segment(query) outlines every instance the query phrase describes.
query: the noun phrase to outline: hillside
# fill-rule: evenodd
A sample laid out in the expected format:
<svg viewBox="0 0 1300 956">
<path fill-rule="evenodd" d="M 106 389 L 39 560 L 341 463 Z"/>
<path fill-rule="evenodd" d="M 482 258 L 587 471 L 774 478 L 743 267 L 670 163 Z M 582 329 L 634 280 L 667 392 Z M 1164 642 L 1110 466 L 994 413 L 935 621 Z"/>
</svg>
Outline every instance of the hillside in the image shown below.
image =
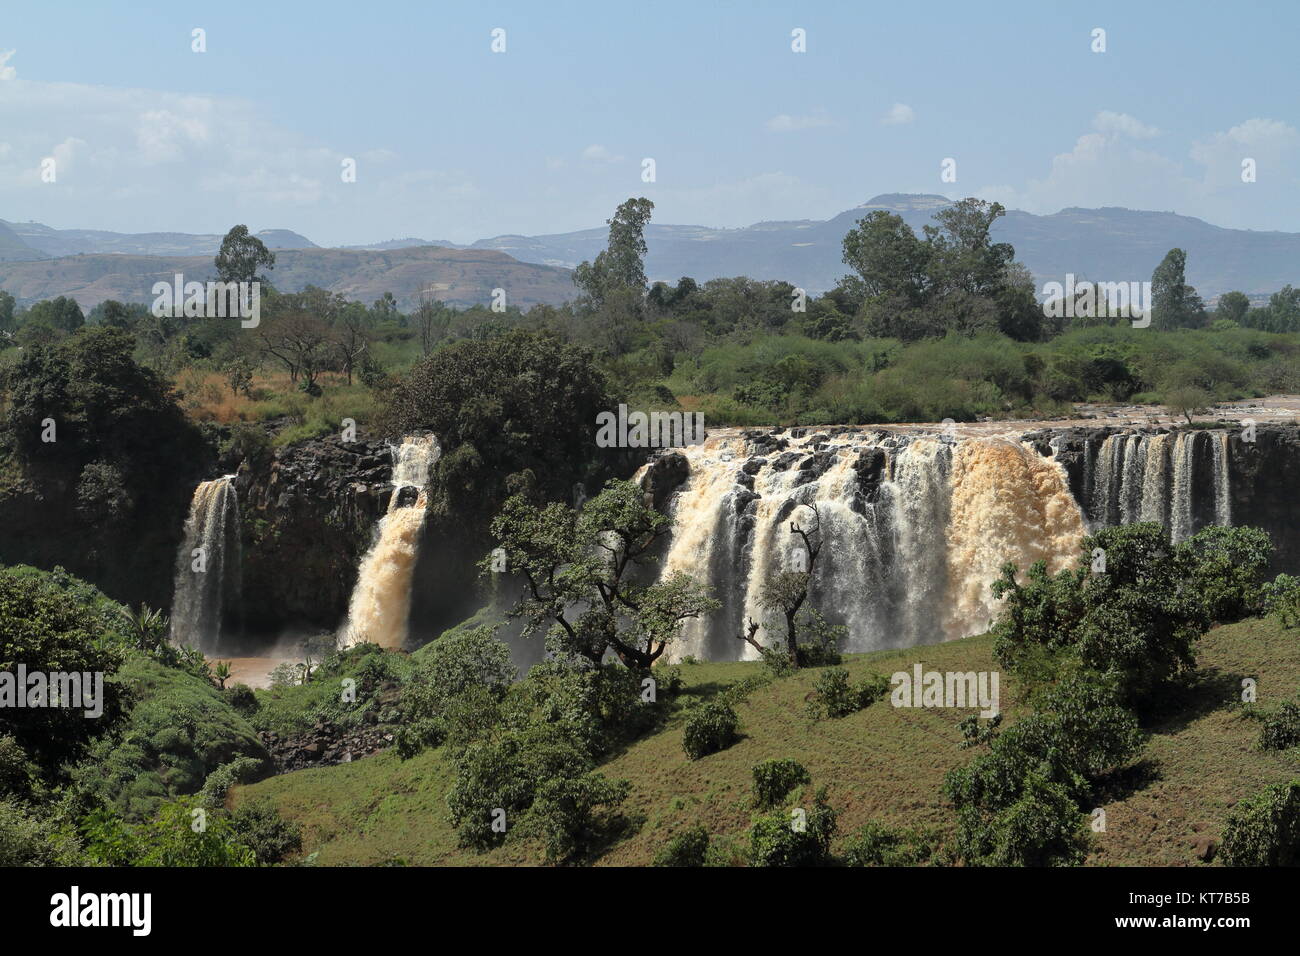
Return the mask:
<svg viewBox="0 0 1300 956">
<path fill-rule="evenodd" d="M 492 288 L 505 288 L 508 304 L 526 308 L 539 303 L 558 305 L 573 296 L 573 286 L 567 270 L 518 262 L 505 254 L 486 250 L 454 250 L 430 246 L 383 251 L 356 251 L 333 249 L 279 250 L 271 279 L 280 291 L 296 292 L 311 284 L 369 304 L 390 290 L 403 310 L 413 309 L 421 291 L 432 286 L 435 296 L 448 304 L 464 307 L 490 302 Z M 215 277 L 211 256 L 73 255 L 51 260 L 0 263 L 0 286 L 25 304 L 62 295 L 73 296 L 85 310 L 106 299 L 150 304 L 154 282 L 171 281 L 176 272 L 200 281 Z"/>
<path fill-rule="evenodd" d="M 608 777 L 629 779 L 633 788 L 624 809 L 629 831 L 595 862 L 613 865 L 647 865 L 671 836 L 688 826 L 703 822 L 738 863 L 753 810 L 749 806 L 750 769 L 765 758 L 794 757 L 807 767 L 815 785 L 827 784 L 830 804 L 841 814 L 835 849 L 868 820 L 954 832 L 953 814 L 939 794 L 945 772 L 972 759 L 955 724 L 969 711 L 892 709 L 886 700 L 842 719 L 812 723 L 804 717 L 804 704 L 818 673 L 806 671 L 758 688 L 739 710 L 743 739 L 726 750 L 692 763 L 683 755 L 681 708 L 661 731 L 634 744 L 600 768 Z M 1263 705 L 1293 696 L 1300 679 L 1300 641 L 1270 621 L 1254 619 L 1212 630 L 1199 644 L 1199 675 L 1178 713 L 1147 728 L 1152 734 L 1138 762 L 1111 785 L 1105 833 L 1095 834 L 1089 865 L 1201 865 L 1191 846 L 1200 834 L 1217 838 L 1231 805 L 1260 787 L 1293 778 L 1300 769 L 1299 752 L 1259 752 L 1252 748 L 1260 728 L 1235 706 L 1242 676 L 1257 676 Z M 444 801 L 454 773 L 439 749 L 403 762 L 391 751 L 348 764 L 294 772 L 234 791 L 234 803 L 266 796 L 304 827 L 304 853 L 319 851 L 318 864 L 372 864 L 402 860 L 409 864 L 511 865 L 535 863 L 537 847 L 519 840 L 482 855 L 457 848 Z M 984 636 L 934 646 L 856 655 L 846 661 L 855 681 L 871 671 L 887 674 L 919 662 L 935 670 L 994 670 L 990 637 Z M 684 701 L 712 695 L 763 670 L 755 663 L 686 664 Z M 1002 701 L 1007 723 L 1016 721 L 1018 688 L 1004 677 Z"/>
</svg>

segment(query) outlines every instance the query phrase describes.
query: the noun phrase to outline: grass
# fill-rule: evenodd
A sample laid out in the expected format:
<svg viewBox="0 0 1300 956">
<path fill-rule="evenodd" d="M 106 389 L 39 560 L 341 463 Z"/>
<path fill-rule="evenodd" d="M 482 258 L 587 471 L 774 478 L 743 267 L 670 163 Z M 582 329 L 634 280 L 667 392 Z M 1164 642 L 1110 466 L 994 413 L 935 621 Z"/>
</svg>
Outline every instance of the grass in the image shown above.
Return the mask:
<svg viewBox="0 0 1300 956">
<path fill-rule="evenodd" d="M 809 769 L 814 788 L 825 783 L 840 822 L 835 851 L 867 820 L 954 832 L 954 815 L 940 794 L 945 772 L 970 760 L 956 725 L 969 711 L 891 708 L 888 698 L 845 718 L 812 723 L 805 715 L 805 703 L 820 672 L 811 669 L 759 687 L 738 708 L 743 738 L 728 749 L 695 762 L 687 761 L 681 745 L 684 708 L 679 708 L 664 729 L 617 754 L 601 768 L 608 776 L 633 782 L 625 808 L 630 833 L 595 860 L 598 865 L 646 865 L 675 833 L 702 822 L 734 862 L 741 862 L 753 811 L 750 790 L 752 766 L 767 758 L 792 757 Z M 1199 833 L 1218 838 L 1232 804 L 1263 786 L 1300 776 L 1300 748 L 1278 753 L 1254 750 L 1260 727 L 1238 703 L 1241 677 L 1258 679 L 1260 707 L 1271 707 L 1295 695 L 1300 682 L 1300 635 L 1268 620 L 1252 620 L 1215 629 L 1201 641 L 1198 677 L 1180 695 L 1177 712 L 1150 725 L 1151 738 L 1135 767 L 1115 776 L 1105 797 L 1107 832 L 1096 834 L 1089 865 L 1201 865 L 1191 846 Z M 531 865 L 539 860 L 538 848 L 521 839 L 484 854 L 458 849 L 443 799 L 452 782 L 452 768 L 439 749 L 403 762 L 391 751 L 346 765 L 299 771 L 234 790 L 233 801 L 270 796 L 286 816 L 304 824 L 304 853 L 318 852 L 319 865 L 371 865 L 400 860 L 412 865 Z M 871 671 L 887 674 L 922 663 L 927 670 L 995 671 L 991 638 L 982 636 L 935 646 L 853 655 L 845 661 L 855 682 Z M 745 678 L 765 673 L 758 664 L 741 662 L 685 665 L 686 701 L 708 697 Z M 1007 725 L 1020 716 L 1018 685 L 1002 675 L 1002 705 Z"/>
</svg>

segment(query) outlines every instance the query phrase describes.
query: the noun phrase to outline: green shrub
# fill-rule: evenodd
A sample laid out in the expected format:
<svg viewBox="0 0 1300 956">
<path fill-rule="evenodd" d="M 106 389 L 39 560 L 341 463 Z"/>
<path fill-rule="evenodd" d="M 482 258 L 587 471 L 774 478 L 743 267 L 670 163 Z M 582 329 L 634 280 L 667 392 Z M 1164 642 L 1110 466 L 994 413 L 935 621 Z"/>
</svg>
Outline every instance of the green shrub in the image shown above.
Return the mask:
<svg viewBox="0 0 1300 956">
<path fill-rule="evenodd" d="M 254 851 L 239 840 L 228 815 L 198 807 L 194 798 L 183 797 L 178 800 L 161 804 L 157 816 L 145 823 L 132 825 L 112 810 L 99 809 L 86 816 L 81 827 L 86 843 L 86 855 L 97 864 L 111 866 L 186 867 L 247 867 L 257 865 Z"/>
<path fill-rule="evenodd" d="M 1265 605 L 1268 611 L 1275 616 L 1283 628 L 1290 629 L 1300 626 L 1300 578 L 1285 574 L 1279 574 L 1274 581 L 1265 586 Z"/>
<path fill-rule="evenodd" d="M 769 809 L 775 806 L 798 785 L 810 783 L 810 778 L 806 769 L 795 760 L 788 758 L 778 758 L 764 761 L 754 766 L 752 770 L 755 805 L 762 809 Z"/>
<path fill-rule="evenodd" d="M 593 772 L 574 778 L 553 778 L 542 783 L 528 817 L 528 830 L 541 838 L 545 857 L 548 862 L 556 863 L 568 861 L 589 851 L 604 834 L 610 822 L 606 817 L 608 811 L 622 803 L 630 791 L 629 781 L 610 781 L 601 774 Z M 603 807 L 606 814 L 597 813 Z"/>
<path fill-rule="evenodd" d="M 269 865 L 281 862 L 289 855 L 301 850 L 301 826 L 295 822 L 284 820 L 276 806 L 267 797 L 239 805 L 231 815 L 231 826 L 238 841 L 252 849 L 259 864 Z"/>
<path fill-rule="evenodd" d="M 991 739 L 990 748 L 967 765 L 948 772 L 943 790 L 958 812 L 958 848 L 968 865 L 1052 865 L 1077 863 L 1083 856 L 1083 815 L 1079 806 L 1090 798 L 1093 781 L 1106 771 L 1123 765 L 1140 750 L 1142 739 L 1135 716 L 1121 704 L 1116 680 L 1086 671 L 1069 675 L 1037 696 L 1034 712 Z"/>
<path fill-rule="evenodd" d="M 29 811 L 17 802 L 4 799 L 0 801 L 0 867 L 37 866 L 67 866 L 80 864 L 77 842 L 43 812 Z"/>
<path fill-rule="evenodd" d="M 1284 701 L 1276 714 L 1265 718 L 1258 742 L 1258 747 L 1263 750 L 1285 750 L 1300 744 L 1300 704 L 1294 701 Z"/>
<path fill-rule="evenodd" d="M 920 866 L 929 863 L 936 854 L 940 845 L 939 835 L 914 829 L 893 828 L 871 820 L 846 842 L 842 855 L 845 865 L 856 867 L 879 866 L 895 867 L 900 866 Z"/>
<path fill-rule="evenodd" d="M 1300 862 L 1300 779 L 1288 783 L 1272 785 L 1240 801 L 1231 812 L 1224 829 L 1221 857 L 1226 866 L 1293 866 Z"/>
<path fill-rule="evenodd" d="M 207 776 L 200 793 L 199 804 L 211 809 L 223 807 L 230 788 L 235 785 L 255 782 L 265 776 L 270 768 L 264 760 L 252 757 L 239 757 L 234 760 L 219 767 Z M 185 740 L 182 736 L 175 746 L 182 746 Z"/>
<path fill-rule="evenodd" d="M 683 740 L 683 747 L 688 759 L 694 761 L 727 748 L 738 738 L 739 719 L 734 709 L 725 701 L 712 701 L 696 707 L 688 716 L 685 725 Z"/>
<path fill-rule="evenodd" d="M 1211 526 L 1203 529 L 1179 546 L 1179 559 L 1188 566 L 1187 572 L 1192 588 L 1202 596 L 1210 621 L 1229 622 L 1261 611 L 1265 598 L 1261 583 L 1272 556 L 1273 548 L 1268 534 L 1259 528 Z"/>
<path fill-rule="evenodd" d="M 752 825 L 750 831 L 750 861 L 753 866 L 776 867 L 794 867 L 823 865 L 829 862 L 829 847 L 837 827 L 837 813 L 826 804 L 826 792 L 823 788 L 817 792 L 812 809 L 796 808 L 788 814 L 776 813 L 760 817 Z"/>
<path fill-rule="evenodd" d="M 695 824 L 674 836 L 655 856 L 653 865 L 657 867 L 703 867 L 707 865 L 711 838 L 709 831 L 701 824 Z"/>
<path fill-rule="evenodd" d="M 808 704 L 808 715 L 815 720 L 823 717 L 840 718 L 863 709 L 889 692 L 889 680 L 882 675 L 872 674 L 856 685 L 850 684 L 848 671 L 840 666 L 823 671 L 814 686 L 813 697 Z"/>
</svg>

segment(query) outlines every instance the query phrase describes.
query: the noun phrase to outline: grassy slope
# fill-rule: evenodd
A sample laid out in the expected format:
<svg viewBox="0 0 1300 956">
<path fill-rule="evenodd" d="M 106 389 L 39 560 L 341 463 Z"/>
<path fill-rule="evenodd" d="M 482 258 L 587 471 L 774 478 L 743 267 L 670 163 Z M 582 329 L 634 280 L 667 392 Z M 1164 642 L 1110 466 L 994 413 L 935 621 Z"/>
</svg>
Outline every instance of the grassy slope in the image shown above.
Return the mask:
<svg viewBox="0 0 1300 956">
<path fill-rule="evenodd" d="M 954 818 L 939 794 L 944 773 L 972 756 L 958 747 L 957 721 L 969 711 L 892 709 L 887 700 L 841 720 L 809 723 L 803 707 L 817 674 L 811 670 L 760 688 L 739 708 L 744 739 L 726 751 L 692 764 L 681 751 L 681 712 L 661 731 L 610 760 L 603 771 L 634 783 L 625 809 L 638 828 L 607 851 L 598 863 L 645 865 L 675 831 L 701 821 L 740 857 L 752 812 L 749 806 L 750 769 L 769 757 L 795 757 L 810 770 L 815 785 L 828 784 L 831 804 L 841 813 L 839 843 L 871 817 L 895 824 L 930 825 L 952 833 Z M 1228 702 L 1237 699 L 1241 676 L 1258 676 L 1260 705 L 1272 706 L 1295 694 L 1300 680 L 1300 635 L 1281 631 L 1270 621 L 1248 621 L 1214 630 L 1200 645 L 1201 682 L 1188 695 L 1180 717 L 1156 723 L 1140 767 L 1115 785 L 1106 802 L 1107 832 L 1097 836 L 1092 864 L 1198 864 L 1190 846 L 1199 831 L 1217 836 L 1231 804 L 1259 787 L 1300 774 L 1300 750 L 1266 754 L 1251 749 L 1260 727 Z M 236 790 L 235 801 L 267 795 L 305 826 L 304 848 L 320 851 L 319 864 L 374 864 L 397 858 L 412 864 L 502 865 L 536 862 L 536 848 L 517 842 L 483 855 L 457 849 L 443 797 L 453 774 L 439 750 L 403 762 L 390 752 L 348 765 L 300 771 Z M 995 670 L 988 636 L 943 645 L 853 656 L 847 663 L 856 680 L 870 670 L 888 674 L 919 661 L 929 670 Z M 708 696 L 735 680 L 761 672 L 755 663 L 689 665 L 683 668 L 690 694 Z M 1017 687 L 1004 680 L 1001 699 L 1008 723 L 1018 718 Z"/>
</svg>

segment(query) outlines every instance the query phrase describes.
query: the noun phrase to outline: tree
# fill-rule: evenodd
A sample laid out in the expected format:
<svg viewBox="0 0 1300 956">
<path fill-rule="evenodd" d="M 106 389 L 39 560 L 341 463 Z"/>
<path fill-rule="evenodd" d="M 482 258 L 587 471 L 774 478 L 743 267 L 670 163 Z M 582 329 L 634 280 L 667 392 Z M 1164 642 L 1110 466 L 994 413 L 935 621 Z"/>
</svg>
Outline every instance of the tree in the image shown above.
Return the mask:
<svg viewBox="0 0 1300 956">
<path fill-rule="evenodd" d="M 66 333 L 74 333 L 85 324 L 84 316 L 77 301 L 70 297 L 60 296 L 54 299 L 37 302 L 26 313 L 25 324 L 40 325 Z"/>
<path fill-rule="evenodd" d="M 620 205 L 611 219 L 606 221 L 609 227 L 607 248 L 598 255 L 594 262 L 582 262 L 574 271 L 574 282 L 596 306 L 600 306 L 608 294 L 617 289 L 632 290 L 639 298 L 645 295 L 647 282 L 644 267 L 644 259 L 648 250 L 644 237 L 644 229 L 650 219 L 654 206 L 653 202 L 643 197 L 629 199 Z"/>
<path fill-rule="evenodd" d="M 1219 300 L 1216 312 L 1216 318 L 1229 320 L 1239 324 L 1243 323 L 1250 308 L 1250 302 L 1247 296 L 1239 291 L 1231 291 L 1222 295 Z"/>
<path fill-rule="evenodd" d="M 347 384 L 352 385 L 354 370 L 363 362 L 369 351 L 371 336 L 369 327 L 370 318 L 365 308 L 358 303 L 351 303 L 341 311 L 335 329 L 336 348 L 339 364 L 346 377 Z"/>
<path fill-rule="evenodd" d="M 428 356 L 446 335 L 451 321 L 452 313 L 441 301 L 434 299 L 428 291 L 421 293 L 418 306 L 413 316 L 423 355 Z"/>
<path fill-rule="evenodd" d="M 670 520 L 647 503 L 640 487 L 632 482 L 613 480 L 579 512 L 560 502 L 539 508 L 518 495 L 509 498 L 490 527 L 500 547 L 479 564 L 486 573 L 501 569 L 493 565 L 504 554 L 507 569 L 523 578 L 526 588 L 513 613 L 525 618 L 525 636 L 549 625 L 564 651 L 599 665 L 609 649 L 628 667 L 647 671 L 680 633 L 682 623 L 718 608 L 707 587 L 678 572 L 662 583 L 645 586 L 633 583 L 635 569 L 649 563 L 661 538 L 669 531 Z"/>
<path fill-rule="evenodd" d="M 275 255 L 255 236 L 250 235 L 246 225 L 241 224 L 233 227 L 224 238 L 214 262 L 221 282 L 238 282 L 267 281 L 264 276 L 258 276 L 258 269 L 263 267 L 270 269 L 275 266 Z"/>
<path fill-rule="evenodd" d="M 898 215 L 877 209 L 861 220 L 842 240 L 843 262 L 855 270 L 858 275 L 841 280 L 859 299 L 870 297 L 885 297 L 903 308 L 919 308 L 924 304 L 929 282 L 928 269 L 932 246 L 919 240 L 909 225 Z"/>
<path fill-rule="evenodd" d="M 1215 402 L 1212 395 L 1203 389 L 1192 385 L 1183 385 L 1171 389 L 1165 397 L 1165 404 L 1173 414 L 1184 416 L 1188 424 L 1192 423 L 1194 415 L 1205 411 Z"/>
<path fill-rule="evenodd" d="M 1159 329 L 1195 328 L 1204 324 L 1204 306 L 1195 289 L 1185 283 L 1186 252 L 1175 247 L 1169 251 L 1152 275 L 1152 327 Z"/>
<path fill-rule="evenodd" d="M 760 603 L 764 609 L 781 613 L 785 622 L 785 654 L 789 667 L 799 668 L 798 617 L 807 600 L 817 559 L 823 544 L 820 532 L 820 515 L 816 505 L 803 505 L 812 512 L 813 522 L 811 528 L 805 528 L 792 519 L 789 531 L 800 539 L 806 566 L 775 570 L 764 583 Z M 760 625 L 751 620 L 746 632 L 740 637 L 764 655 L 771 651 L 755 638 Z"/>
<path fill-rule="evenodd" d="M 14 327 L 15 298 L 5 290 L 0 290 L 0 332 L 12 331 Z"/>
<path fill-rule="evenodd" d="M 256 333 L 262 352 L 282 363 L 288 371 L 292 382 L 297 383 L 302 379 L 301 387 L 306 391 L 315 388 L 316 377 L 329 365 L 335 346 L 335 338 L 331 329 L 321 320 L 304 312 L 289 312 L 265 321 L 258 326 Z"/>
</svg>

